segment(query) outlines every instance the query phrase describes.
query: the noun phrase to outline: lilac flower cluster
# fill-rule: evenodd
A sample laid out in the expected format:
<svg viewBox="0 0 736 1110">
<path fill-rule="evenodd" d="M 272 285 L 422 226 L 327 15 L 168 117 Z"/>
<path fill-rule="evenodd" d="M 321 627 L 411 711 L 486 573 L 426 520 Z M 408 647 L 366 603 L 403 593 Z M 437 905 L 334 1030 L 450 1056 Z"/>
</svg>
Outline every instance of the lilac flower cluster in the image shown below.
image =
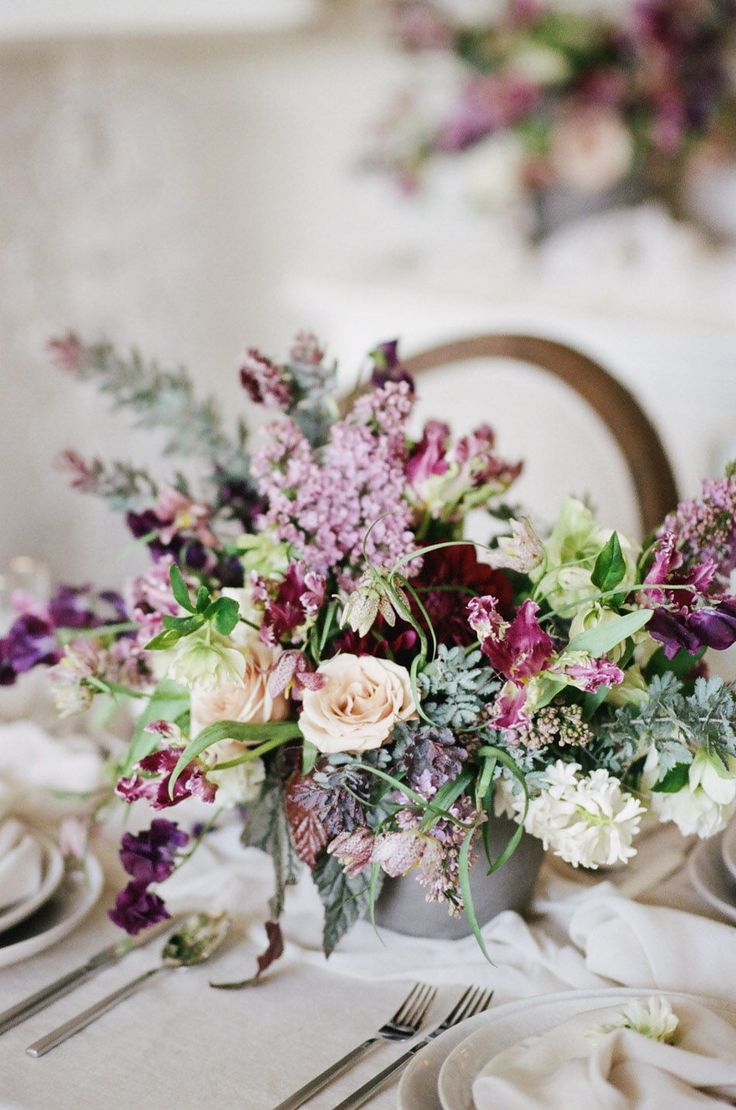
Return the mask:
<svg viewBox="0 0 736 1110">
<path fill-rule="evenodd" d="M 414 548 L 410 506 L 404 501 L 406 450 L 406 426 L 413 404 L 409 384 L 388 382 L 385 387 L 359 399 L 348 416 L 331 426 L 329 439 L 318 458 L 293 420 L 271 425 L 267 444 L 253 456 L 253 472 L 269 506 L 260 524 L 273 530 L 277 539 L 291 544 L 310 568 L 323 576 L 335 571 L 341 584 L 349 585 L 364 567 L 362 546 L 365 541 L 365 555 L 374 564 L 388 566 Z"/>
<path fill-rule="evenodd" d="M 666 518 L 658 533 L 661 538 L 671 532 L 687 568 L 713 560 L 718 578 L 724 585 L 728 583 L 731 572 L 736 566 L 736 474 L 731 474 L 723 478 L 704 480 L 700 497 L 680 503 L 675 511 Z"/>
<path fill-rule="evenodd" d="M 117 895 L 114 908 L 108 914 L 112 922 L 134 936 L 142 930 L 171 917 L 160 897 L 148 889 L 151 883 L 163 882 L 174 870 L 177 850 L 188 844 L 189 836 L 174 823 L 164 819 L 155 819 L 149 829 L 135 835 L 126 832 L 121 841 L 120 858 L 125 870 L 132 878 L 126 887 Z"/>
</svg>

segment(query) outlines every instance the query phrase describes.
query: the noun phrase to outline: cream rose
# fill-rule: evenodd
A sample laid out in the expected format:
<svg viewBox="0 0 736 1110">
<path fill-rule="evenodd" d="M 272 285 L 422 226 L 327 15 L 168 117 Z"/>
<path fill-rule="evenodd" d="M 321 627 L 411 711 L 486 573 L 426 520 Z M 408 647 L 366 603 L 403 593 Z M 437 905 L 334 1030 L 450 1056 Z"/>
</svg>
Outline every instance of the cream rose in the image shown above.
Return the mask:
<svg viewBox="0 0 736 1110">
<path fill-rule="evenodd" d="M 280 649 L 264 644 L 257 636 L 251 636 L 246 643 L 236 646 L 243 660 L 242 684 L 223 684 L 211 691 L 194 687 L 191 696 L 191 735 L 195 736 L 208 725 L 224 720 L 229 720 L 247 723 L 262 723 L 284 719 L 288 713 L 288 703 L 283 694 L 273 699 L 267 690 L 270 673 L 278 658 Z"/>
<path fill-rule="evenodd" d="M 395 663 L 370 656 L 341 654 L 321 664 L 317 672 L 327 680 L 319 690 L 304 690 L 299 724 L 305 739 L 325 753 L 366 751 L 379 748 L 390 736 L 396 723 L 417 715 L 409 675 L 405 668 Z"/>
</svg>

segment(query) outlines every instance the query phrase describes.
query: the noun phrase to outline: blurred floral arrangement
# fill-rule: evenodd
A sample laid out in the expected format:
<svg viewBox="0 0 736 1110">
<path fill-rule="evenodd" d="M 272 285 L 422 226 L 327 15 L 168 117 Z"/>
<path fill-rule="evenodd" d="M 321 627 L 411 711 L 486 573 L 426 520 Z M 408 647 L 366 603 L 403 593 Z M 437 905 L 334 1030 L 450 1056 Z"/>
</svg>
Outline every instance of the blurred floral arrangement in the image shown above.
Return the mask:
<svg viewBox="0 0 736 1110">
<path fill-rule="evenodd" d="M 165 486 L 134 466 L 65 456 L 75 487 L 108 498 L 153 561 L 122 595 L 63 586 L 47 606 L 20 596 L 17 619 L 0 645 L 1 680 L 7 684 L 37 664 L 47 664 L 62 714 L 84 709 L 96 698 L 132 698 L 138 716 L 128 752 L 114 773 L 118 797 L 168 811 L 193 796 L 213 805 L 211 826 L 226 808 L 242 814 L 242 840 L 271 854 L 276 880 L 264 967 L 281 951 L 278 918 L 300 862 L 309 868 L 325 907 L 324 946 L 328 953 L 357 918 L 372 911 L 383 878 L 414 874 L 432 899 L 464 913 L 482 945 L 468 881 L 472 863 L 493 872 L 508 859 L 525 831 L 572 865 L 594 868 L 630 860 L 645 810 L 691 834 L 712 836 L 736 810 L 736 699 L 728 684 L 705 677 L 701 660 L 706 647 L 725 649 L 736 641 L 736 599 L 728 588 L 736 561 L 736 475 L 707 480 L 700 498 L 682 503 L 641 546 L 599 523 L 584 502 L 566 499 L 548 535 L 504 501 L 522 467 L 500 457 L 488 425 L 454 440 L 447 425 L 432 419 L 417 437 L 409 431 L 416 390 L 391 341 L 373 351 L 366 382 L 339 408 L 335 398 L 335 370 L 312 335 L 301 335 L 282 365 L 248 349 L 239 376 L 250 402 L 279 410 L 249 458 L 242 424 L 233 441 L 223 431 L 214 402 L 197 402 L 188 377 L 71 336 L 52 345 L 57 361 L 74 378 L 91 381 L 146 426 L 167 429 L 167 453 L 204 456 L 209 472 L 198 495 L 181 472 Z M 124 835 L 120 856 L 130 878 L 109 916 L 133 934 L 168 916 L 159 885 L 194 852 L 207 829 L 189 833 L 167 817 L 156 817 L 148 830 Z M 466 516 L 486 509 L 495 534 L 487 546 L 463 539 Z M 501 813 L 517 824 L 502 855 L 491 859 L 487 832 Z"/>
<path fill-rule="evenodd" d="M 467 199 L 485 210 L 505 208 L 525 198 L 541 203 L 550 189 L 561 188 L 586 197 L 620 191 L 619 202 L 656 193 L 676 205 L 679 186 L 692 166 L 703 161 L 732 162 L 736 151 L 736 4 L 731 0 L 635 0 L 620 13 L 592 5 L 588 13 L 529 0 L 509 0 L 493 19 L 487 5 L 480 5 L 476 22 L 439 0 L 394 0 L 395 33 L 406 52 L 427 58 L 426 84 L 417 61 L 415 87 L 405 91 L 378 127 L 367 164 L 394 175 L 403 189 L 411 192 L 440 168 L 463 179 Z"/>
</svg>

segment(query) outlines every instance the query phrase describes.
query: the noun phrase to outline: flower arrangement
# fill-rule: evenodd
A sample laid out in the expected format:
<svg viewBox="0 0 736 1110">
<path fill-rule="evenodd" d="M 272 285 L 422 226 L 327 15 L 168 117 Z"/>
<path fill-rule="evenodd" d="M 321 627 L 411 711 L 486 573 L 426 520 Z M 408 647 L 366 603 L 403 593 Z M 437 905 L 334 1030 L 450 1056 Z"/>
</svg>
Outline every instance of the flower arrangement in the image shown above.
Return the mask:
<svg viewBox="0 0 736 1110">
<path fill-rule="evenodd" d="M 606 194 L 624 182 L 637 180 L 642 190 L 675 200 L 677 187 L 694 159 L 731 162 L 736 151 L 734 57 L 736 41 L 736 7 L 731 0 L 637 0 L 618 15 L 594 5 L 588 13 L 530 0 L 510 0 L 494 22 L 483 12 L 476 23 L 452 14 L 450 5 L 430 0 L 394 0 L 397 34 L 406 52 L 424 55 L 430 64 L 424 83 L 419 69 L 415 86 L 402 96 L 379 127 L 369 164 L 394 174 L 404 190 L 414 190 L 427 175 L 453 163 L 469 200 L 484 209 L 498 209 L 558 185 L 581 195 Z"/>
<path fill-rule="evenodd" d="M 736 562 L 736 472 L 704 483 L 701 497 L 682 503 L 642 545 L 602 526 L 586 504 L 568 497 L 546 535 L 504 501 L 522 466 L 502 458 L 487 424 L 455 440 L 446 424 L 430 420 L 417 436 L 409 428 L 416 392 L 392 341 L 372 352 L 370 379 L 339 408 L 334 394 L 335 370 L 312 335 L 302 335 L 283 365 L 249 349 L 239 371 L 249 400 L 280 411 L 249 457 L 242 426 L 230 442 L 211 402 L 197 402 L 188 377 L 70 337 L 53 345 L 57 360 L 76 378 L 95 380 L 116 404 L 169 431 L 168 449 L 202 454 L 210 467 L 204 493 L 196 495 L 182 474 L 165 486 L 135 467 L 65 456 L 75 486 L 104 496 L 126 512 L 129 529 L 150 552 L 151 566 L 119 594 L 64 586 L 47 605 L 20 597 L 18 618 L 0 644 L 0 678 L 7 683 L 37 664 L 47 664 L 62 713 L 83 709 L 97 698 L 131 696 L 139 711 L 128 751 L 115 771 L 117 796 L 169 812 L 190 796 L 242 816 L 243 842 L 271 853 L 276 880 L 265 965 L 279 953 L 278 917 L 300 864 L 309 868 L 325 907 L 325 951 L 374 904 L 383 878 L 414 874 L 430 898 L 466 915 L 481 944 L 468 878 L 474 860 L 491 873 L 508 859 L 525 831 L 573 866 L 615 865 L 634 857 L 641 819 L 648 809 L 686 834 L 713 835 L 736 810 L 736 698 L 727 683 L 705 677 L 702 655 L 736 643 L 736 599 L 728 589 Z M 160 886 L 205 835 L 158 815 L 147 831 L 124 836 L 120 856 L 130 879 L 111 912 L 112 920 L 132 933 L 168 916 Z M 512 817 L 517 829 L 499 858 L 491 859 L 487 832 L 500 813 Z M 490 514 L 488 546 L 463 539 L 467 514 L 481 508 Z"/>
</svg>

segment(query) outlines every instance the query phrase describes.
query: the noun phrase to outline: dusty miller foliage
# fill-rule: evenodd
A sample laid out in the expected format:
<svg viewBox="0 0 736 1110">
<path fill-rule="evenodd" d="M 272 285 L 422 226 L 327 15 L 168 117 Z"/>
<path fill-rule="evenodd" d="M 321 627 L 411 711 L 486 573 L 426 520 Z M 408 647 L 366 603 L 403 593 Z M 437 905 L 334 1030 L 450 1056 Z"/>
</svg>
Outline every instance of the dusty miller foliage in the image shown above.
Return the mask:
<svg viewBox="0 0 736 1110">
<path fill-rule="evenodd" d="M 148 361 L 136 349 L 122 355 L 109 344 L 80 345 L 73 372 L 79 380 L 94 382 L 101 394 L 110 399 L 113 410 L 128 410 L 133 416 L 133 425 L 138 428 L 163 430 L 165 434 L 163 453 L 188 458 L 201 456 L 213 465 L 213 481 L 220 484 L 228 478 L 247 479 L 248 459 L 246 452 L 247 430 L 243 421 L 238 421 L 233 438 L 224 431 L 218 407 L 213 397 L 197 399 L 190 373 L 183 366 L 172 370 L 162 368 L 156 361 Z M 147 486 L 155 489 L 155 483 L 146 473 L 119 462 L 106 464 L 94 459 L 86 468 L 97 475 L 98 483 L 80 487 L 100 494 L 119 506 L 138 500 Z M 186 480 L 178 474 L 174 485 L 186 492 Z"/>
<path fill-rule="evenodd" d="M 476 724 L 483 708 L 491 699 L 492 694 L 501 687 L 478 649 L 467 653 L 461 646 L 451 647 L 440 644 L 435 659 L 417 677 L 424 712 L 435 724 L 459 731 L 471 728 Z"/>
<path fill-rule="evenodd" d="M 731 686 L 718 677 L 696 679 L 692 694 L 685 694 L 681 684 L 671 673 L 653 678 L 650 687 L 650 697 L 641 707 L 627 706 L 618 709 L 610 720 L 602 722 L 595 746 L 595 756 L 615 774 L 624 773 L 635 759 L 654 745 L 659 753 L 658 769 L 660 780 L 676 765 L 691 762 L 696 752 L 701 748 L 725 762 L 728 756 L 736 757 L 736 700 Z"/>
</svg>

